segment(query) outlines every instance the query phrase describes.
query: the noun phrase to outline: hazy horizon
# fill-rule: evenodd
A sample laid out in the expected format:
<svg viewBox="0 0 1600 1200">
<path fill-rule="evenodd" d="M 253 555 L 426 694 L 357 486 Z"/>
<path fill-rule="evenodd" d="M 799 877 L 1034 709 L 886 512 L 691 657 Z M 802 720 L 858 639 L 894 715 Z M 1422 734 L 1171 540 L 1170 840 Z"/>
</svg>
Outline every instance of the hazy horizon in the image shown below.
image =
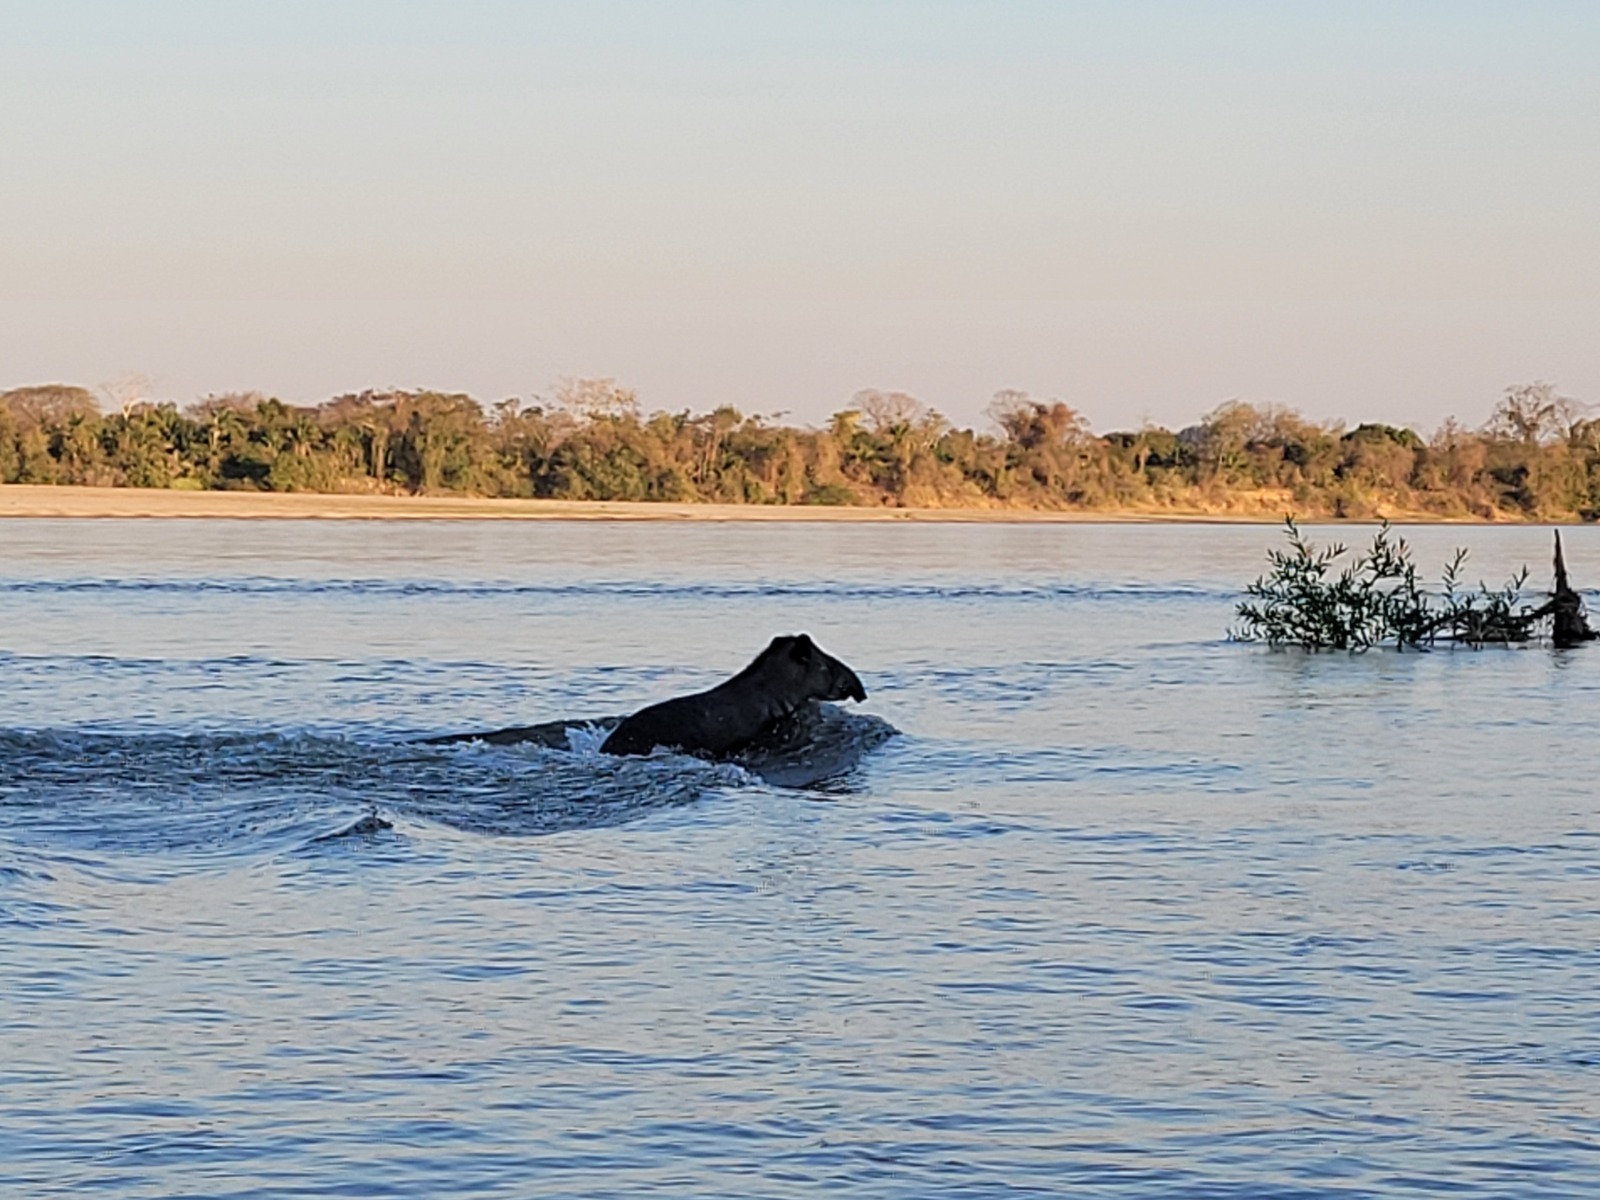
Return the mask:
<svg viewBox="0 0 1600 1200">
<path fill-rule="evenodd" d="M 464 389 L 485 402 L 544 393 L 561 377 L 606 376 L 637 390 L 646 409 L 736 407 L 815 425 L 864 388 L 906 391 L 961 425 L 979 425 L 992 393 L 1010 387 L 1073 405 L 1101 432 L 1151 421 L 1177 428 L 1230 399 L 1291 407 L 1316 420 L 1381 420 L 1431 430 L 1450 414 L 1478 424 L 1508 385 L 1545 380 L 1581 402 L 1600 402 L 1600 245 L 1591 226 L 1600 207 L 1600 8 L 1576 3 L 1344 5 L 1323 12 L 1268 4 L 770 3 L 277 2 L 0 2 L 1 179 L 0 386 L 147 377 L 157 400 L 254 389 L 300 404 L 367 387 Z"/>
</svg>

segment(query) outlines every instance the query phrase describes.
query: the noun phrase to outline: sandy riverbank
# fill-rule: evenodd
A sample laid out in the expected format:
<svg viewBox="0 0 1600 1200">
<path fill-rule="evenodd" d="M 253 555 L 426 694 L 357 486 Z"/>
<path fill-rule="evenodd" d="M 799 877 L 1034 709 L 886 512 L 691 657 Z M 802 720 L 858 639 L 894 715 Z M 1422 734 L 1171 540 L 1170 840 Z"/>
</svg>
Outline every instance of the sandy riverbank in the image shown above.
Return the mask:
<svg viewBox="0 0 1600 1200">
<path fill-rule="evenodd" d="M 1005 522 L 1166 519 L 1153 514 L 1126 514 L 1039 512 L 1021 510 L 884 508 L 493 499 L 445 496 L 342 495 L 20 485 L 0 485 L 0 517 L 312 519 L 455 520 L 505 519 L 880 522 L 888 521 Z M 1197 513 L 1176 519 L 1207 519 Z"/>
<path fill-rule="evenodd" d="M 675 520 L 708 521 L 1047 523 L 1090 522 L 1237 522 L 1278 524 L 1282 512 L 1212 512 L 1165 509 L 1110 511 L 1044 511 L 1009 509 L 834 507 L 495 499 L 448 496 L 410 496 L 198 491 L 0 484 L 0 517 L 442 520 Z M 1395 514 L 1395 520 L 1440 522 L 1438 517 Z"/>
</svg>

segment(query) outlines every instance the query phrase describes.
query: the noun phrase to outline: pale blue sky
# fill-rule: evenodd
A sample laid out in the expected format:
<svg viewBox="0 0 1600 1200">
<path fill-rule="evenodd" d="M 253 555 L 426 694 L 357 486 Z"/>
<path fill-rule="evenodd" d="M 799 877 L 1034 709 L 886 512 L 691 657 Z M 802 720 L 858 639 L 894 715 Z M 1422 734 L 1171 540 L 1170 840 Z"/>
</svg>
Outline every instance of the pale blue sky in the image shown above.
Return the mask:
<svg viewBox="0 0 1600 1200">
<path fill-rule="evenodd" d="M 1229 398 L 1288 404 L 1313 416 L 1435 425 L 1449 413 L 1480 422 L 1506 384 L 1544 379 L 1584 402 L 1600 396 L 1600 3 L 1361 3 L 729 2 L 722 0 L 563 3 L 394 0 L 0 0 L 0 385 L 147 375 L 164 399 L 254 387 L 300 403 L 367 386 L 464 388 L 486 401 L 547 391 L 560 376 L 607 375 L 638 389 L 647 407 L 705 409 L 721 403 L 818 422 L 864 387 L 907 390 L 961 423 L 974 423 L 997 388 L 1069 401 L 1103 431 L 1150 419 L 1179 426 Z"/>
</svg>

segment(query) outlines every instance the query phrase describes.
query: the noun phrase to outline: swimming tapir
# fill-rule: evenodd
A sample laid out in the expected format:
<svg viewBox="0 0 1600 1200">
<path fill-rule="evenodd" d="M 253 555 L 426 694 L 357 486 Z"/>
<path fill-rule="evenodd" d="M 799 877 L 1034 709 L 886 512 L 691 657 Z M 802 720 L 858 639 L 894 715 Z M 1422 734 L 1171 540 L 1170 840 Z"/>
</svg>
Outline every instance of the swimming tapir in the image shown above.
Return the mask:
<svg viewBox="0 0 1600 1200">
<path fill-rule="evenodd" d="M 824 652 L 805 634 L 776 637 L 746 668 L 727 681 L 709 690 L 651 705 L 623 719 L 602 744 L 602 752 L 621 755 L 644 754 L 659 746 L 698 755 L 719 756 L 736 751 L 810 701 L 865 700 L 866 694 L 860 679 L 847 665 Z"/>
</svg>

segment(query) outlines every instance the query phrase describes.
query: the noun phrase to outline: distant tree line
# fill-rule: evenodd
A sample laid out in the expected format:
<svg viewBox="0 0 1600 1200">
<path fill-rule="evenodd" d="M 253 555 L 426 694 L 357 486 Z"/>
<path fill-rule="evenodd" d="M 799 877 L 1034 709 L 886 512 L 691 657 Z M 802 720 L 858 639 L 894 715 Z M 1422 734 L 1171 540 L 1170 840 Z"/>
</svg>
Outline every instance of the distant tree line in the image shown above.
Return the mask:
<svg viewBox="0 0 1600 1200">
<path fill-rule="evenodd" d="M 1545 383 L 1510 388 L 1482 429 L 1450 422 L 1427 439 L 1407 427 L 1316 423 L 1284 408 L 1232 401 L 1178 432 L 1157 427 L 1095 435 L 1068 405 L 1006 390 L 989 406 L 995 432 L 958 429 L 903 392 L 862 391 L 821 429 L 798 428 L 724 406 L 704 414 L 643 412 L 634 393 L 607 380 L 571 380 L 545 402 L 502 401 L 487 408 L 466 394 L 429 391 L 365 391 L 302 407 L 250 392 L 212 396 L 188 407 L 132 400 L 107 413 L 87 389 L 59 384 L 0 391 L 0 482 L 276 491 L 413 493 L 590 500 L 1281 513 L 1354 518 L 1406 513 L 1479 518 L 1594 519 L 1600 515 L 1600 424 Z"/>
</svg>

